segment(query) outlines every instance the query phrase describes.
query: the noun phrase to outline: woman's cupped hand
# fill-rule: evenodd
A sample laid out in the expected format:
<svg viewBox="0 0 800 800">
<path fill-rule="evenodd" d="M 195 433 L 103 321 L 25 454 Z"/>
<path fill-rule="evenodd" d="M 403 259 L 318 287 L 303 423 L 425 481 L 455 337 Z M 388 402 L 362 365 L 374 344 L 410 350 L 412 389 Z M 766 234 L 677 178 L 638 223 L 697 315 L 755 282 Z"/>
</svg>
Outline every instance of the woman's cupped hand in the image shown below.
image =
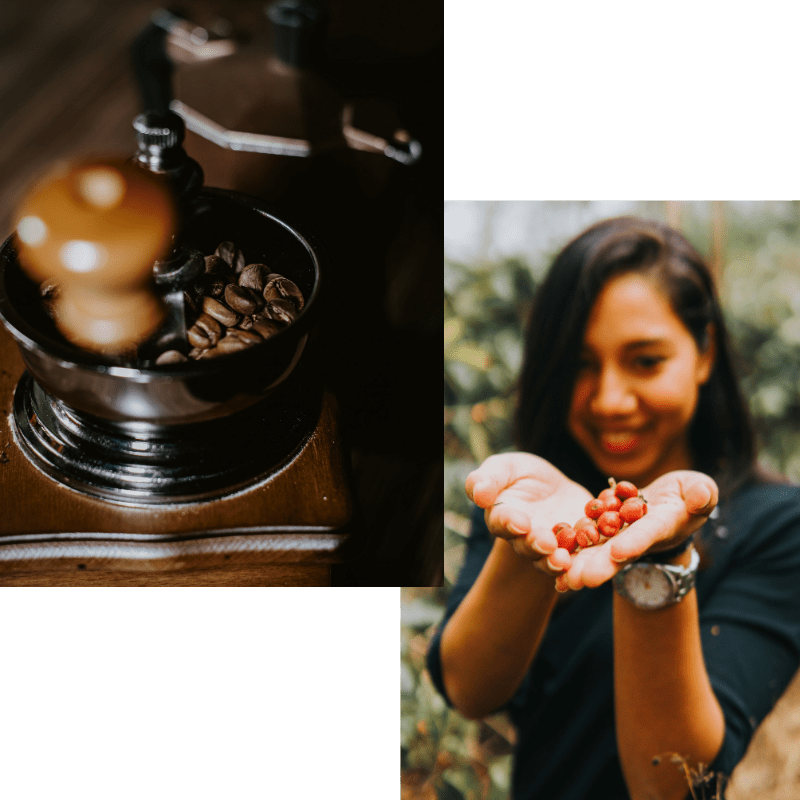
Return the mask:
<svg viewBox="0 0 800 800">
<path fill-rule="evenodd" d="M 558 544 L 552 527 L 560 522 L 574 523 L 584 516 L 586 503 L 593 498 L 589 491 L 573 481 L 544 459 L 528 453 L 507 453 L 490 457 L 466 479 L 466 493 L 474 503 L 485 510 L 486 523 L 491 534 L 508 542 L 518 556 L 529 559 L 534 567 L 554 576 L 558 591 L 598 586 L 612 578 L 625 564 L 646 554 L 669 549 L 679 544 L 701 527 L 718 502 L 718 488 L 713 479 L 703 473 L 692 471 L 675 471 L 664 474 L 646 487 L 640 487 L 648 504 L 648 513 L 606 541 L 571 554 Z"/>
</svg>

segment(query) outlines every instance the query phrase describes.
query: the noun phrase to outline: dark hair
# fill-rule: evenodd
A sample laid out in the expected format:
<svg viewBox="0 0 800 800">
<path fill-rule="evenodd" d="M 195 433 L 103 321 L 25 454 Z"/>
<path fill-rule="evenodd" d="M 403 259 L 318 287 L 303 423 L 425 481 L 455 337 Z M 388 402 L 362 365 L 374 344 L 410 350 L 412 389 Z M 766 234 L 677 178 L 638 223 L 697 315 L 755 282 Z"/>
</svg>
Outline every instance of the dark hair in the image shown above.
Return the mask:
<svg viewBox="0 0 800 800">
<path fill-rule="evenodd" d="M 632 217 L 621 217 L 598 222 L 565 246 L 556 257 L 535 298 L 526 335 L 526 353 L 521 373 L 515 424 L 516 447 L 543 457 L 594 493 L 607 486 L 607 476 L 602 476 L 567 430 L 567 417 L 587 320 L 596 299 L 609 278 L 627 272 L 641 272 L 657 280 L 702 353 L 709 345 L 708 335 L 713 325 L 716 347 L 715 363 L 708 381 L 700 387 L 698 404 L 688 432 L 695 468 L 712 476 L 718 483 L 722 497 L 728 497 L 756 474 L 756 451 L 752 422 L 735 374 L 731 347 L 712 276 L 702 257 L 680 233 L 663 224 Z"/>
</svg>

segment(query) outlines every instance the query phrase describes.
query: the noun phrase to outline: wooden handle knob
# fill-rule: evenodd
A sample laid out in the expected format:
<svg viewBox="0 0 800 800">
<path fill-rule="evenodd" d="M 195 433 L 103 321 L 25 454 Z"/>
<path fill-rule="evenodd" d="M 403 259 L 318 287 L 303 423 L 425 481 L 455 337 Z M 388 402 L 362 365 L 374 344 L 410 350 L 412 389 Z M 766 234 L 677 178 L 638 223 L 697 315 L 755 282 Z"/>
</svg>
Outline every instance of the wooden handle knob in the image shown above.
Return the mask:
<svg viewBox="0 0 800 800">
<path fill-rule="evenodd" d="M 57 283 L 62 291 L 54 309 L 56 323 L 68 339 L 87 349 L 112 354 L 127 351 L 150 335 L 164 319 L 166 309 L 153 288 L 153 262 L 166 257 L 177 218 L 170 195 L 158 177 L 125 160 L 110 158 L 72 164 L 52 172 L 29 192 L 17 210 L 16 225 L 20 263 L 35 280 Z"/>
</svg>

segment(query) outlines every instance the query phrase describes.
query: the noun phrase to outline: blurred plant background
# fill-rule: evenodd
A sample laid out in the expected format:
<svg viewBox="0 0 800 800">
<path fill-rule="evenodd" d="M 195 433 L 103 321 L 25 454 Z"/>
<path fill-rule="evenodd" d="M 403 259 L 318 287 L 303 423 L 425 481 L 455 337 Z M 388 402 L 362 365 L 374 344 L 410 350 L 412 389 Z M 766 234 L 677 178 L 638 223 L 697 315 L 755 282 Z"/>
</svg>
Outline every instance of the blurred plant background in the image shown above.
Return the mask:
<svg viewBox="0 0 800 800">
<path fill-rule="evenodd" d="M 599 219 L 629 213 L 660 220 L 679 228 L 712 265 L 740 363 L 742 383 L 757 424 L 762 463 L 800 483 L 800 321 L 800 202 L 603 202 L 445 202 L 444 325 L 444 459 L 445 585 L 440 589 L 402 589 L 402 756 L 403 798 L 491 799 L 507 797 L 513 732 L 503 716 L 470 723 L 445 707 L 424 669 L 425 651 L 462 561 L 471 508 L 462 488 L 467 474 L 491 454 L 513 449 L 509 426 L 516 398 L 515 383 L 522 359 L 522 337 L 533 294 L 556 253 L 573 237 Z"/>
</svg>

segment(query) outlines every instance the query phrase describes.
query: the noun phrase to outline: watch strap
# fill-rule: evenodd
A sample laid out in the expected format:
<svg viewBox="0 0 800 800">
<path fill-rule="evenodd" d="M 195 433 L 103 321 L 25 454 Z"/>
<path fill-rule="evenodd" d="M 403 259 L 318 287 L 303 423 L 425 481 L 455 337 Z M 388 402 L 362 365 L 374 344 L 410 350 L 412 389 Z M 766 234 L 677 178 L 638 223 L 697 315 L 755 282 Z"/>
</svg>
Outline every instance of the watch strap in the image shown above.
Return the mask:
<svg viewBox="0 0 800 800">
<path fill-rule="evenodd" d="M 682 554 L 693 544 L 693 538 L 691 535 L 681 543 L 667 550 L 644 554 L 639 560 L 651 563 L 665 563 Z"/>
<path fill-rule="evenodd" d="M 697 572 L 700 560 L 700 554 L 694 547 L 692 550 L 690 564 L 686 567 L 655 563 L 662 569 L 669 571 L 677 580 L 678 588 L 673 602 L 678 603 L 694 587 Z"/>
</svg>

